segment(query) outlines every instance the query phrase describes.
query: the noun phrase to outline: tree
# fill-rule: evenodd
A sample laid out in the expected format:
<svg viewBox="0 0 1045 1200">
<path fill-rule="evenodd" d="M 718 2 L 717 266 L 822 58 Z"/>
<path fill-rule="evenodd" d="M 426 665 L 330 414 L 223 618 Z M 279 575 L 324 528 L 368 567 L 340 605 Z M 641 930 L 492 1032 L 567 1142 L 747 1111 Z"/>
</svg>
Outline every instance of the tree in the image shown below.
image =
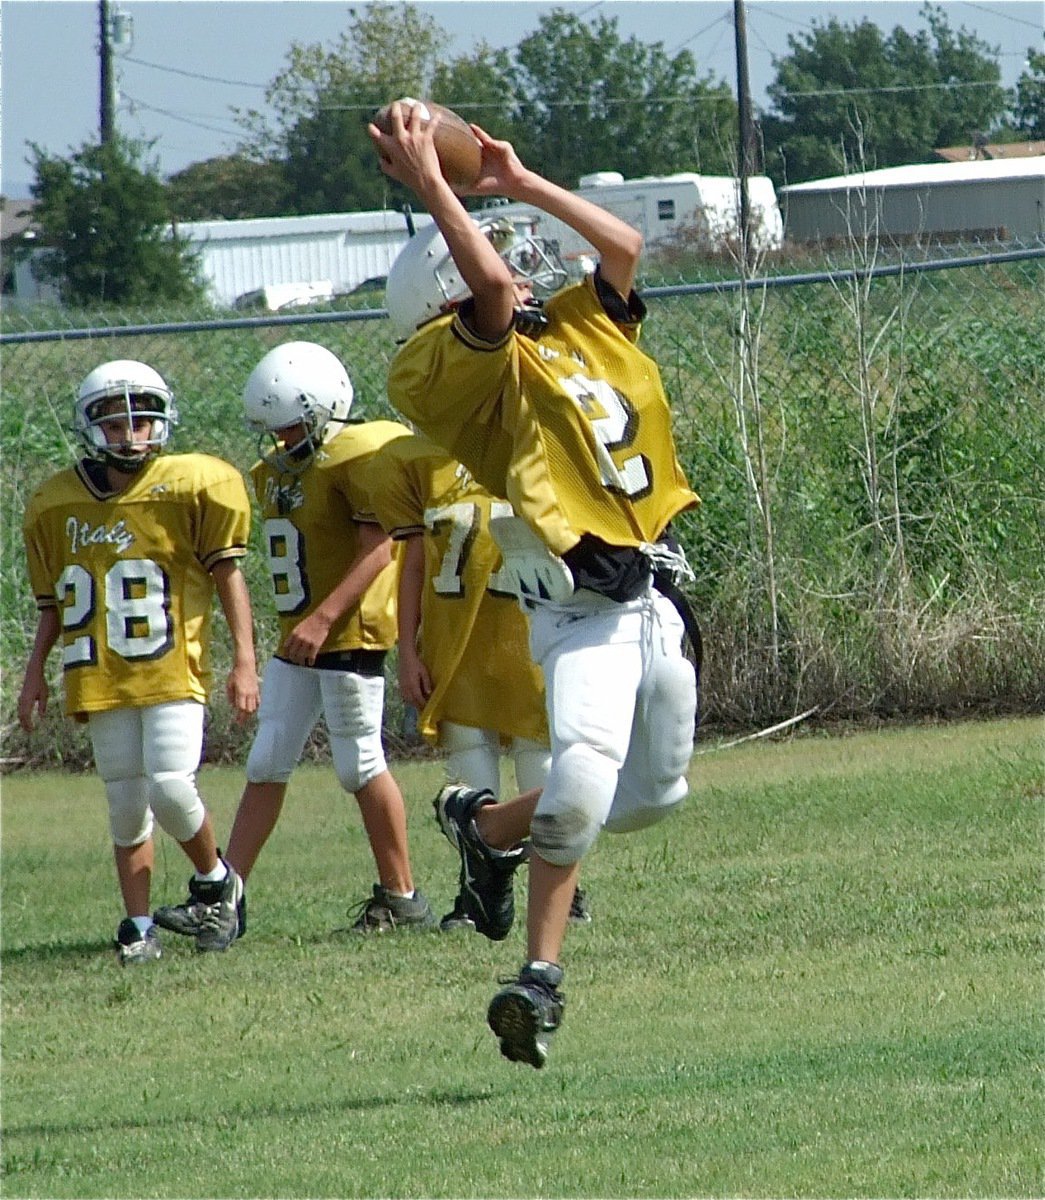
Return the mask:
<svg viewBox="0 0 1045 1200">
<path fill-rule="evenodd" d="M 631 176 L 688 170 L 733 171 L 735 104 L 725 84 L 698 77 L 695 60 L 687 50 L 669 58 L 662 46 L 619 37 L 616 19 L 599 18 L 592 26 L 561 10 L 552 10 L 513 53 L 480 43 L 468 54 L 447 60 L 442 57 L 450 39 L 434 20 L 409 4 L 391 5 L 377 0 L 360 13 L 350 9 L 350 26 L 331 49 L 294 44 L 285 67 L 265 95 L 276 116 L 270 120 L 255 111 L 239 115 L 248 135 L 243 152 L 281 162 L 289 189 L 289 206 L 296 213 L 397 206 L 410 195 L 379 172 L 365 127 L 367 118 L 378 106 L 403 95 L 433 98 L 516 145 L 523 158 L 557 181 L 573 187 L 582 173 L 613 168 Z"/>
<path fill-rule="evenodd" d="M 480 125 L 494 137 L 511 139 L 514 132 L 515 101 L 512 92 L 512 63 L 509 54 L 504 50 L 492 48 L 485 42 L 479 42 L 469 55 L 463 55 L 449 61 L 437 63 L 433 76 L 431 88 L 432 99 L 453 109 L 467 120 Z"/>
<path fill-rule="evenodd" d="M 812 33 L 789 36 L 790 55 L 776 61 L 777 75 L 768 92 L 776 110 L 763 120 L 768 171 L 778 181 L 792 182 L 838 174 L 861 153 L 871 166 L 889 166 L 929 160 L 933 148 L 971 141 L 979 133 L 986 133 L 1000 120 L 1007 105 L 995 51 L 964 29 L 953 33 L 942 10 L 926 4 L 921 13 L 929 28 L 913 35 L 899 26 L 887 37 L 869 20 L 846 26 L 834 18 L 824 23 L 814 22 Z"/>
<path fill-rule="evenodd" d="M 239 154 L 216 157 L 195 163 L 172 175 L 167 182 L 168 203 L 173 217 L 182 220 L 235 219 L 276 216 L 287 212 L 287 186 L 281 163 L 274 161 L 258 162 Z"/>
<path fill-rule="evenodd" d="M 350 8 L 350 24 L 330 50 L 317 45 L 292 44 L 287 64 L 266 90 L 266 100 L 276 115 L 272 121 L 253 111 L 239 115 L 249 137 L 243 149 L 250 155 L 280 161 L 288 187 L 289 211 L 311 213 L 383 207 L 407 197 L 380 172 L 366 129 L 367 117 L 387 101 L 404 95 L 427 96 L 440 58 L 450 39 L 434 20 L 408 4 L 394 5 L 377 1 L 360 12 Z"/>
<path fill-rule="evenodd" d="M 1045 139 L 1045 53 L 1038 53 L 1028 50 L 1026 67 L 1016 82 L 1016 102 L 1014 108 L 1017 128 L 1028 135 L 1032 139 Z"/>
<path fill-rule="evenodd" d="M 684 171 L 733 172 L 736 105 L 726 85 L 697 77 L 695 60 L 688 50 L 669 58 L 661 43 L 646 44 L 633 37 L 622 41 L 615 18 L 599 17 L 591 26 L 564 10 L 556 9 L 540 18 L 537 29 L 521 41 L 515 53 L 514 86 L 516 109 L 514 142 L 521 156 L 562 186 L 575 187 L 580 174 L 609 168 L 630 176 Z"/>
<path fill-rule="evenodd" d="M 183 301 L 203 295 L 196 258 L 187 243 L 169 233 L 166 193 L 155 164 L 144 164 L 145 145 L 118 136 L 105 144 L 87 143 L 67 158 L 49 155 L 37 145 L 31 145 L 36 178 L 30 190 L 37 203 L 34 215 L 40 229 L 40 241 L 51 253 L 41 257 L 36 266 L 42 277 L 58 281 L 64 299 L 79 304 L 103 303 L 132 304 L 162 300 Z"/>
</svg>

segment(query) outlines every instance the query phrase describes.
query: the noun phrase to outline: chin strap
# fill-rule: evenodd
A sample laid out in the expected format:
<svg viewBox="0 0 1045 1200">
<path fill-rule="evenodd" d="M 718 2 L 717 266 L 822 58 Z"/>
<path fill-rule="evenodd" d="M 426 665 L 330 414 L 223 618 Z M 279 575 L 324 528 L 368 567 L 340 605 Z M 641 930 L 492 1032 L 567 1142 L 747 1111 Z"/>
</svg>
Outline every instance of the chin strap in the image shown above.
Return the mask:
<svg viewBox="0 0 1045 1200">
<path fill-rule="evenodd" d="M 536 340 L 544 333 L 548 326 L 549 320 L 538 300 L 531 304 L 515 309 L 513 323 L 514 327 L 521 335 Z"/>
</svg>

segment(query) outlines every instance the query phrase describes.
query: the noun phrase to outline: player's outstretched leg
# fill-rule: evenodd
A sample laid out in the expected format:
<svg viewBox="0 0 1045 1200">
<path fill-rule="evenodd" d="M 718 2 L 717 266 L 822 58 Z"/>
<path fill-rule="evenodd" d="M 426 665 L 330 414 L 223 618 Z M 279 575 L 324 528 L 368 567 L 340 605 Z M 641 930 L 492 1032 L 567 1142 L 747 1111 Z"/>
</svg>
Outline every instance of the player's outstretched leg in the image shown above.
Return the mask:
<svg viewBox="0 0 1045 1200">
<path fill-rule="evenodd" d="M 443 787 L 433 802 L 436 817 L 443 833 L 459 853 L 461 860 L 460 892 L 466 914 L 474 922 L 476 930 L 491 940 L 503 940 L 510 932 L 514 919 L 514 873 L 525 857 L 521 847 L 504 851 L 488 846 L 478 832 L 474 817 L 483 806 L 497 803 L 491 792 L 452 784 Z"/>
</svg>

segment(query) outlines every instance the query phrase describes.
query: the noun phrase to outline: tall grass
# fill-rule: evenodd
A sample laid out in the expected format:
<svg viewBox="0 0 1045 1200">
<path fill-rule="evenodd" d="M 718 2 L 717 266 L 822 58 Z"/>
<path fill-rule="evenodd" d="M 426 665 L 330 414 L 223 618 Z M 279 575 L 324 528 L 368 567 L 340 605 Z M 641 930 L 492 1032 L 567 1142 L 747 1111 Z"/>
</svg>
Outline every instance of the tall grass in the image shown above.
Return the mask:
<svg viewBox="0 0 1045 1200">
<path fill-rule="evenodd" d="M 100 787 L 95 778 L 24 772 L 3 782 L 3 1193 L 9 1197 L 808 1196 L 1033 1197 L 1043 1195 L 1041 1049 L 1043 724 L 1040 720 L 960 724 L 715 749 L 694 758 L 691 797 L 676 818 L 634 836 L 601 839 L 582 868 L 595 923 L 570 933 L 565 950 L 567 1014 L 544 1072 L 503 1062 L 482 1018 L 499 976 L 516 970 L 525 950 L 521 928 L 504 943 L 435 934 L 358 940 L 345 933 L 350 905 L 369 891 L 373 871 L 354 805 L 340 795 L 329 768 L 303 767 L 294 777 L 283 818 L 250 881 L 250 932 L 226 955 L 199 956 L 170 934 L 160 963 L 121 971 L 107 945 L 120 915 Z M 416 878 L 442 912 L 456 885 L 454 857 L 435 829 L 428 801 L 441 775 L 436 762 L 402 765 Z M 242 782 L 240 771 L 211 767 L 201 777 L 220 831 L 228 828 Z M 154 900 L 180 899 L 188 865 L 164 838 Z"/>
</svg>

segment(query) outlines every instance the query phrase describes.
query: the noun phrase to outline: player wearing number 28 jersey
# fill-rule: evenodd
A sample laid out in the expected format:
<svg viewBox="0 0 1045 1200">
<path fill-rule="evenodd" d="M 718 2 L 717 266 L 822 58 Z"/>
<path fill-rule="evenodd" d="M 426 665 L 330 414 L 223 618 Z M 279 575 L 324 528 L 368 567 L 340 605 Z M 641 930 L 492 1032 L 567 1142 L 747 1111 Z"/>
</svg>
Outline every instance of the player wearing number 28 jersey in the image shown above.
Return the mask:
<svg viewBox="0 0 1045 1200">
<path fill-rule="evenodd" d="M 216 593 L 231 631 L 233 662 L 225 690 L 238 719 L 255 712 L 259 698 L 249 598 L 237 561 L 245 554 L 251 512 L 243 479 L 229 463 L 203 454 L 161 456 L 177 416 L 173 394 L 152 366 L 132 360 L 113 360 L 94 369 L 81 384 L 74 411 L 75 428 L 88 456 L 44 484 L 30 500 L 24 522 L 29 574 L 41 615 L 18 703 L 19 721 L 27 732 L 48 704 L 45 664 L 53 646 L 61 646 L 66 712 L 88 725 L 97 770 L 105 784 L 117 872 L 127 915 L 117 929 L 116 948 L 120 963 L 144 963 L 161 957 L 150 909 L 154 819 L 180 845 L 196 868 L 191 885 L 197 905 L 196 945 L 199 950 L 225 951 L 240 933 L 243 881 L 218 855 L 211 821 L 197 789 L 196 772 L 202 753 L 204 712 L 210 681 L 211 608 Z"/>
</svg>

